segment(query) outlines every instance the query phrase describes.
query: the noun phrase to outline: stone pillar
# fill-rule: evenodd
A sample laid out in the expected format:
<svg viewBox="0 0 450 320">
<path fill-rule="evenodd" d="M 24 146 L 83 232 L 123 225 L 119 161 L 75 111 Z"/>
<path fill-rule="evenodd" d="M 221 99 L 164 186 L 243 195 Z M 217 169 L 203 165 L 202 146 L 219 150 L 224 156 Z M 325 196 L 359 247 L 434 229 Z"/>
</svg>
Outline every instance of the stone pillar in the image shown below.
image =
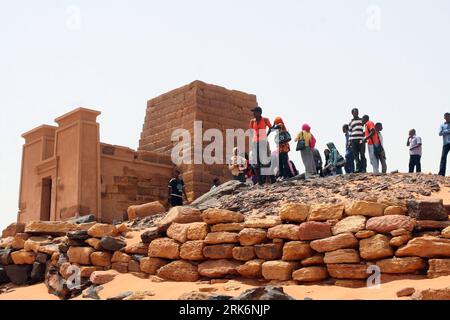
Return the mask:
<svg viewBox="0 0 450 320">
<path fill-rule="evenodd" d="M 17 220 L 21 222 L 41 219 L 41 212 L 43 211 L 41 198 L 43 185 L 42 180 L 44 178 L 52 179 L 54 176 L 54 167 L 55 161 L 53 160 L 54 144 L 56 127 L 46 125 L 42 125 L 21 135 L 26 140 L 23 146 L 19 198 L 19 210 Z M 54 210 L 54 197 L 52 199 L 50 210 Z"/>
<path fill-rule="evenodd" d="M 56 206 L 55 215 L 51 220 L 62 220 L 77 216 L 93 214 L 100 220 L 101 216 L 100 146 L 99 133 L 99 125 L 96 120 L 100 112 L 83 108 L 78 108 L 54 120 L 60 125 L 56 131 L 55 148 L 55 153 L 58 162 L 56 178 Z"/>
</svg>

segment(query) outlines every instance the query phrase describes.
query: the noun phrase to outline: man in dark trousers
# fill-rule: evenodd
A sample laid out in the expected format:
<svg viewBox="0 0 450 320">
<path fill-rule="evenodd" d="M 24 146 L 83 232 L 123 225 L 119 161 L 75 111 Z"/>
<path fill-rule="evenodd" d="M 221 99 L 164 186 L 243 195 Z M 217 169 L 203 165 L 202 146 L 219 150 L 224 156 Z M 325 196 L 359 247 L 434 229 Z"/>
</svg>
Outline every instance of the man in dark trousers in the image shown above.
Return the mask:
<svg viewBox="0 0 450 320">
<path fill-rule="evenodd" d="M 350 173 L 354 173 L 355 169 L 355 166 L 353 152 L 352 147 L 350 142 L 350 138 L 349 125 L 345 124 L 342 129 L 345 136 L 346 146 L 345 160 L 346 160 L 345 168 L 345 172 L 348 174 Z"/>
<path fill-rule="evenodd" d="M 257 106 L 251 110 L 253 112 L 254 118 L 250 122 L 249 127 L 252 131 L 252 153 L 255 158 L 256 162 L 251 164 L 255 166 L 255 172 L 259 184 L 264 184 L 267 179 L 267 175 L 263 171 L 264 167 L 270 166 L 270 151 L 268 142 L 267 137 L 270 133 L 272 126 L 269 119 L 262 116 L 262 107 Z M 268 131 L 266 134 L 266 129 Z"/>
<path fill-rule="evenodd" d="M 182 206 L 183 204 L 183 194 L 187 201 L 187 197 L 185 189 L 185 184 L 183 180 L 180 176 L 180 171 L 175 169 L 175 173 L 174 178 L 173 178 L 169 181 L 168 190 L 168 196 L 169 202 L 172 207 L 178 206 Z"/>
<path fill-rule="evenodd" d="M 444 176 L 445 176 L 446 172 L 447 158 L 447 156 L 450 150 L 450 113 L 445 113 L 444 117 L 445 121 L 445 123 L 441 125 L 439 133 L 439 135 L 443 137 L 443 147 L 440 165 L 440 168 L 439 175 Z"/>
<path fill-rule="evenodd" d="M 416 131 L 417 130 L 413 129 L 409 131 L 409 136 L 407 142 L 407 147 L 409 147 L 410 158 L 409 165 L 409 173 L 413 173 L 415 168 L 417 173 L 421 173 L 421 167 L 422 145 L 422 139 L 418 136 L 416 135 Z"/>
<path fill-rule="evenodd" d="M 365 144 L 364 140 L 365 136 L 364 131 L 364 125 L 362 120 L 359 116 L 359 111 L 356 107 L 352 111 L 353 119 L 349 122 L 350 138 L 349 138 L 352 148 L 353 154 L 356 167 L 356 171 L 354 172 L 361 173 L 366 173 L 367 167 L 367 161 L 365 155 Z"/>
</svg>

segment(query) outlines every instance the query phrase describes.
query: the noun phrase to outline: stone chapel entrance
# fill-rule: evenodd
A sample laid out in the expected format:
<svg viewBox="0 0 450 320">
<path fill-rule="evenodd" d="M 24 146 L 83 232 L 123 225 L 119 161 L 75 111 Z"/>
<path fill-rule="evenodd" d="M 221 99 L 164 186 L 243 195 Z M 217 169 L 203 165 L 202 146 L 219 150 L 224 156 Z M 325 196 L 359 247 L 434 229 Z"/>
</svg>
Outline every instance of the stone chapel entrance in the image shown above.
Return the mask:
<svg viewBox="0 0 450 320">
<path fill-rule="evenodd" d="M 43 221 L 50 221 L 51 203 L 52 185 L 52 181 L 51 177 L 47 177 L 47 178 L 42 179 L 42 186 L 41 201 L 41 205 L 40 220 Z"/>
</svg>

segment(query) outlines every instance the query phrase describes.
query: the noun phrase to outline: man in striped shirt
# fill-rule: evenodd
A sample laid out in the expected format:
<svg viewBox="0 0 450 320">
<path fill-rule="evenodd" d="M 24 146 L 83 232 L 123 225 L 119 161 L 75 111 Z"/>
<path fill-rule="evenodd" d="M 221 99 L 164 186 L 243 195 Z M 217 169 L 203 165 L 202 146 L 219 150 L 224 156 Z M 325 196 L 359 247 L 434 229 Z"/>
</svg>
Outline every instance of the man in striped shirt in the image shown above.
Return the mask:
<svg viewBox="0 0 450 320">
<path fill-rule="evenodd" d="M 359 111 L 356 107 L 352 111 L 353 119 L 349 122 L 350 138 L 349 138 L 353 151 L 354 159 L 356 166 L 356 171 L 354 172 L 361 173 L 365 173 L 367 168 L 367 161 L 365 155 L 365 146 L 364 137 L 365 139 L 364 130 L 364 125 L 362 120 L 359 116 Z"/>
</svg>

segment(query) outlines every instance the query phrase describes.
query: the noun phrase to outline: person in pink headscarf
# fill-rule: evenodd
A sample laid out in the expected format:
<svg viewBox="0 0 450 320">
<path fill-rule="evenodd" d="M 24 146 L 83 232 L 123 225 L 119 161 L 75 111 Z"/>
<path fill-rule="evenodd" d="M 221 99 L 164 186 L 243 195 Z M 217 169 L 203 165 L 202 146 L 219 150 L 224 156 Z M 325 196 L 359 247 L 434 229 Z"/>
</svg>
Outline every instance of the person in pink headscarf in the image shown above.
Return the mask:
<svg viewBox="0 0 450 320">
<path fill-rule="evenodd" d="M 295 140 L 297 143 L 297 151 L 300 151 L 302 160 L 305 167 L 305 178 L 310 178 L 317 174 L 314 158 L 313 150 L 314 150 L 316 144 L 316 140 L 311 131 L 311 127 L 307 124 L 302 125 L 302 131 L 298 134 Z"/>
</svg>

